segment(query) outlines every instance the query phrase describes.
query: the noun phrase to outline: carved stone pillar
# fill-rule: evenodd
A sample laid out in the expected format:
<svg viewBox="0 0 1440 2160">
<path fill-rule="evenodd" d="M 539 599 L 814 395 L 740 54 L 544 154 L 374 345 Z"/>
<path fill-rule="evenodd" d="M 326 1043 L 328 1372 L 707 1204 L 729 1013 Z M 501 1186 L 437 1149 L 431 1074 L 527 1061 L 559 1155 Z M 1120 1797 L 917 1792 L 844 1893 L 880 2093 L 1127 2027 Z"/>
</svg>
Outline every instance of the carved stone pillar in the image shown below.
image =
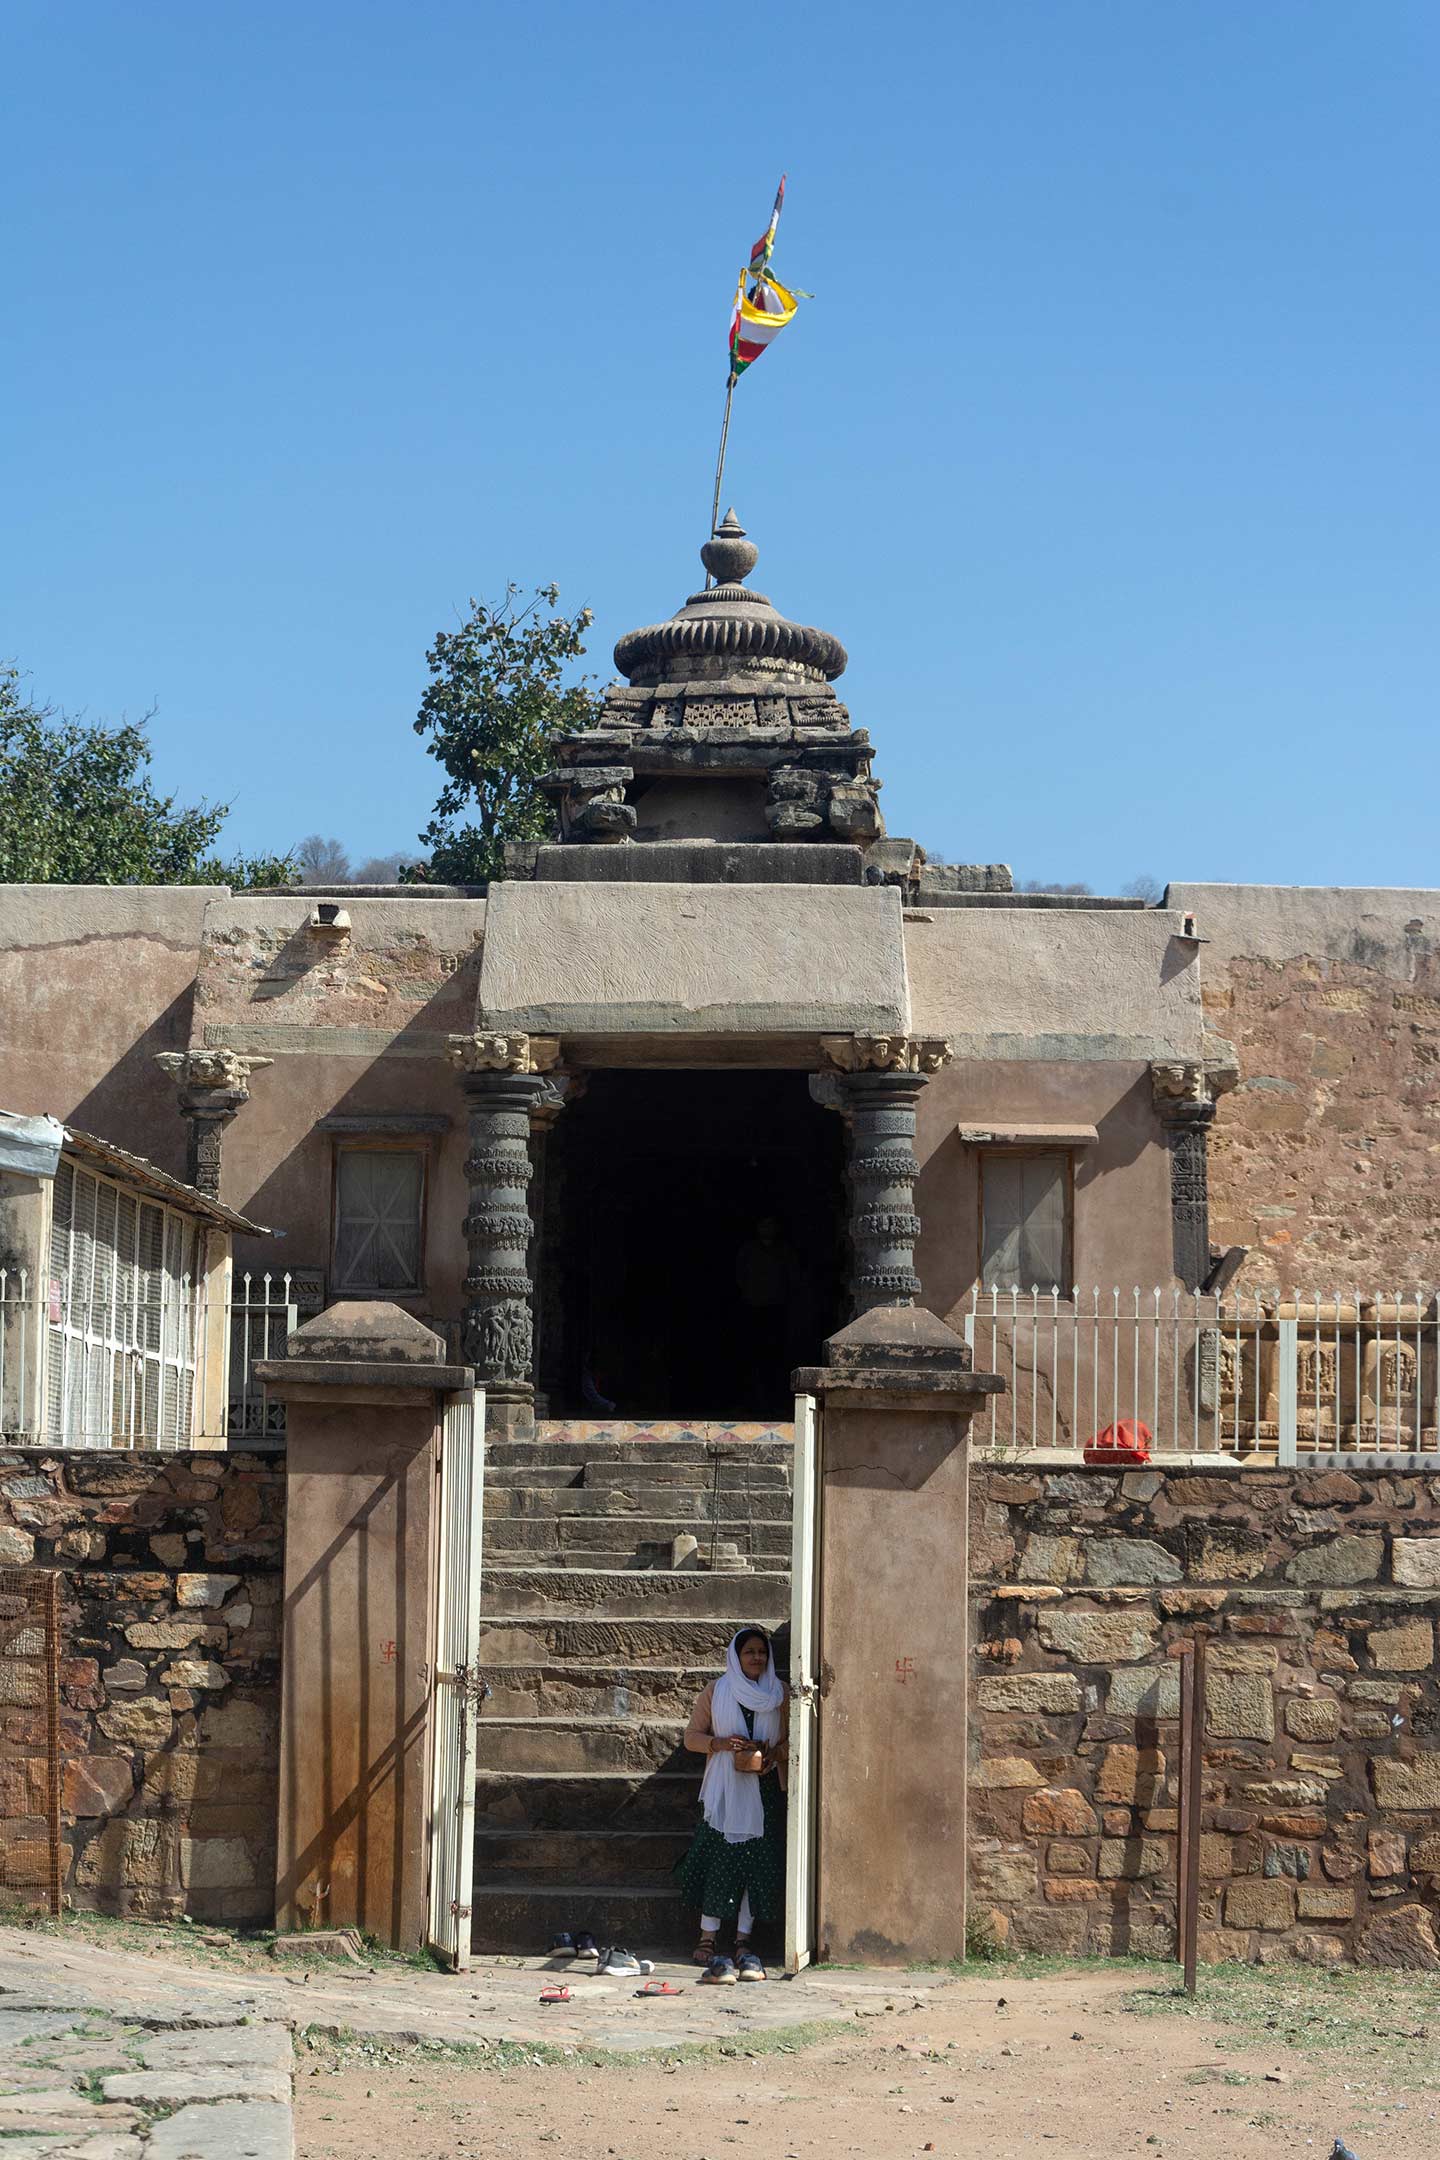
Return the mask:
<svg viewBox="0 0 1440 2160">
<path fill-rule="evenodd" d="M 558 1041 L 519 1034 L 451 1037 L 450 1050 L 467 1102 L 471 1143 L 465 1166 L 470 1205 L 465 1222 L 469 1264 L 465 1280 L 464 1353 L 487 1397 L 487 1425 L 498 1433 L 522 1433 L 533 1428 L 534 1403 L 532 1289 L 528 1258 L 533 1235 L 529 1190 L 533 1172 L 530 1148 L 532 1112 L 552 1085 L 544 1076 L 558 1060 Z"/>
<path fill-rule="evenodd" d="M 1151 1076 L 1155 1105 L 1165 1131 L 1170 1157 L 1173 1268 L 1176 1276 L 1187 1289 L 1198 1290 L 1209 1275 L 1211 1264 L 1208 1175 L 1208 1131 L 1215 1118 L 1217 1097 L 1237 1083 L 1238 1066 L 1227 1044 L 1228 1056 L 1218 1055 L 1193 1062 L 1151 1064 Z"/>
<path fill-rule="evenodd" d="M 921 1285 L 914 1268 L 914 1248 L 922 1224 L 914 1206 L 914 1187 L 920 1168 L 914 1153 L 917 1099 L 930 1077 L 951 1055 L 948 1043 L 899 1037 L 826 1037 L 821 1044 L 830 1063 L 841 1071 L 838 1088 L 850 1130 L 847 1170 L 850 1202 L 850 1289 L 854 1317 L 881 1306 L 911 1306 L 919 1299 Z"/>
<path fill-rule="evenodd" d="M 179 1108 L 188 1125 L 186 1181 L 217 1201 L 221 1192 L 223 1132 L 249 1098 L 248 1079 L 253 1072 L 274 1063 L 270 1058 L 242 1055 L 227 1049 L 198 1049 L 183 1053 L 157 1053 L 155 1063 L 177 1084 Z"/>
</svg>

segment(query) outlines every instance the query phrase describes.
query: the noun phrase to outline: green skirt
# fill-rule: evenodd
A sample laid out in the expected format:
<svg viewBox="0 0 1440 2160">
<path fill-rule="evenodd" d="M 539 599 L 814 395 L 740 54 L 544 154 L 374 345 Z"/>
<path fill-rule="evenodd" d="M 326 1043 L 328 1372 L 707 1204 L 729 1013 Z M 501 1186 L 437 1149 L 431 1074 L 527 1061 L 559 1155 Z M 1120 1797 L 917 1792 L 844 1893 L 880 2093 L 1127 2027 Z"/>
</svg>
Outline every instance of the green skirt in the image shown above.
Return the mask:
<svg viewBox="0 0 1440 2160">
<path fill-rule="evenodd" d="M 761 1837 L 729 1845 L 721 1833 L 702 1822 L 676 1872 L 683 1901 L 700 1913 L 725 1920 L 735 1917 L 748 1890 L 753 1917 L 760 1923 L 777 1923 L 783 1920 L 785 1899 L 785 1799 L 773 1770 L 760 1781 L 765 1826 Z"/>
</svg>

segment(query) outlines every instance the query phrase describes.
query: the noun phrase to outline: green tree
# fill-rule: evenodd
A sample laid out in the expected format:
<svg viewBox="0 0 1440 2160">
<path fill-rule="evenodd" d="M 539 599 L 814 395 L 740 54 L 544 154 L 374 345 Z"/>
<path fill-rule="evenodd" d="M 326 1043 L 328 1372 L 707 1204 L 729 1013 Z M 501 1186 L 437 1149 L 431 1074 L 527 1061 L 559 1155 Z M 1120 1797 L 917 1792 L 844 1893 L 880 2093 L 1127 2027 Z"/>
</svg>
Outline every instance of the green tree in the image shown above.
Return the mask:
<svg viewBox="0 0 1440 2160">
<path fill-rule="evenodd" d="M 422 876 L 440 883 L 480 883 L 502 876 L 505 841 L 543 838 L 550 831 L 552 812 L 537 780 L 551 766 L 556 739 L 594 727 L 602 704 L 586 676 L 567 681 L 594 615 L 587 607 L 572 616 L 554 612 L 560 591 L 554 584 L 539 588 L 527 601 L 511 583 L 499 608 L 474 600 L 459 630 L 439 633 L 426 657 L 431 677 L 414 728 L 449 776 L 421 839 L 431 852 Z"/>
<path fill-rule="evenodd" d="M 22 695 L 18 670 L 0 667 L 0 881 L 71 884 L 226 883 L 241 889 L 271 886 L 293 879 L 297 868 L 287 855 L 221 859 L 209 853 L 229 813 L 229 804 L 177 807 L 175 798 L 157 795 L 149 779 L 150 747 L 142 727 L 128 724 L 113 728 L 85 725 L 33 705 Z"/>
</svg>

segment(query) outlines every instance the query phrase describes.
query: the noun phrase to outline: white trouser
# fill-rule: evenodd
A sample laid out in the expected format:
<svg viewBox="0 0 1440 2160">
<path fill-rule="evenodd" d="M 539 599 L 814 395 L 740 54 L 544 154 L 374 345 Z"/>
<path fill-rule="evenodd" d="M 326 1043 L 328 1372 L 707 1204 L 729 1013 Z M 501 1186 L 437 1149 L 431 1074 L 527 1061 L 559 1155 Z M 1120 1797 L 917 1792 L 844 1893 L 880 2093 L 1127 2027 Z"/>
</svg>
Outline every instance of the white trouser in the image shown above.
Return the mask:
<svg viewBox="0 0 1440 2160">
<path fill-rule="evenodd" d="M 748 1936 L 753 1930 L 753 1917 L 748 1890 L 743 1894 L 737 1921 L 737 1935 Z M 702 1932 L 713 1935 L 718 1933 L 722 1923 L 720 1918 L 702 1914 L 701 1924 Z"/>
</svg>

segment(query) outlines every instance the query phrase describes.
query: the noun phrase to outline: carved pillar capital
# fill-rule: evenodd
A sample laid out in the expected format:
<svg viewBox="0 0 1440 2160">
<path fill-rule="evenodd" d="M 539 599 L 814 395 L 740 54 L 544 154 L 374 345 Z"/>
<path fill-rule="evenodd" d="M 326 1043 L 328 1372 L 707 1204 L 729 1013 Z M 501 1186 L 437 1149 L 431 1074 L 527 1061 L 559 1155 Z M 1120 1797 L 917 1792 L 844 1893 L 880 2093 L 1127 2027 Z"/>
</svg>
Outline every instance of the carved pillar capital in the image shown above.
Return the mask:
<svg viewBox="0 0 1440 2160">
<path fill-rule="evenodd" d="M 451 1063 L 462 1076 L 501 1073 L 524 1075 L 543 1074 L 552 1071 L 559 1062 L 560 1046 L 558 1038 L 522 1033 L 477 1032 L 449 1036 L 447 1053 Z"/>
<path fill-rule="evenodd" d="M 268 1058 L 241 1054 L 227 1049 L 195 1049 L 181 1053 L 157 1053 L 154 1062 L 176 1084 L 179 1109 L 189 1127 L 187 1143 L 187 1182 L 216 1200 L 220 1197 L 223 1132 L 249 1098 L 249 1080 L 252 1073 L 274 1063 Z"/>
<path fill-rule="evenodd" d="M 822 1053 L 829 1068 L 843 1073 L 890 1072 L 918 1074 L 928 1077 L 953 1058 L 953 1045 L 945 1038 L 920 1038 L 903 1034 L 889 1035 L 860 1034 L 851 1036 L 829 1035 L 820 1037 Z"/>
</svg>

